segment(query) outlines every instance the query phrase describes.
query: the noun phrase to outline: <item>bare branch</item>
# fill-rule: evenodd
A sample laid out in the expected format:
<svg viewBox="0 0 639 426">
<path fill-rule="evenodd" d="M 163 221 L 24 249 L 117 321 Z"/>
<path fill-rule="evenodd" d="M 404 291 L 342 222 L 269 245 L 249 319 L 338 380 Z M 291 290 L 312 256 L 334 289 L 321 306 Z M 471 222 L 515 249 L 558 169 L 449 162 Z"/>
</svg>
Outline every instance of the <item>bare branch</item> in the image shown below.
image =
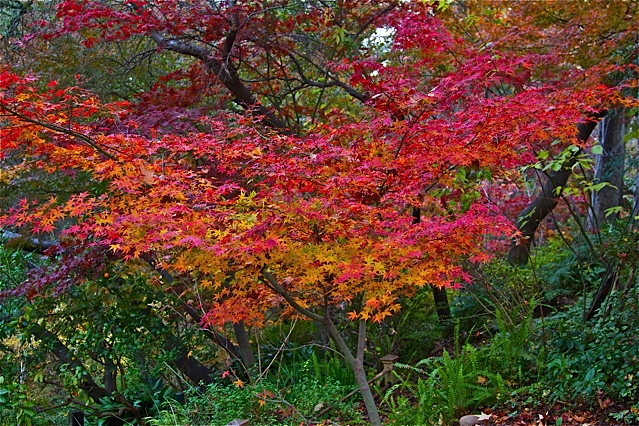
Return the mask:
<svg viewBox="0 0 639 426">
<path fill-rule="evenodd" d="M 22 121 L 52 130 L 78 139 L 101 154 L 112 160 L 117 160 L 117 158 L 103 149 L 91 138 L 81 133 L 73 131 L 69 129 L 49 123 L 42 122 L 35 119 L 31 118 L 0 103 L 0 108 L 8 113 Z"/>
<path fill-rule="evenodd" d="M 267 280 L 267 282 L 272 289 L 279 294 L 296 310 L 309 318 L 323 323 L 325 322 L 325 318 L 303 307 L 296 301 L 294 299 L 291 294 L 282 287 L 279 283 L 268 271 L 266 267 L 263 267 L 260 271 L 261 275 Z"/>
</svg>

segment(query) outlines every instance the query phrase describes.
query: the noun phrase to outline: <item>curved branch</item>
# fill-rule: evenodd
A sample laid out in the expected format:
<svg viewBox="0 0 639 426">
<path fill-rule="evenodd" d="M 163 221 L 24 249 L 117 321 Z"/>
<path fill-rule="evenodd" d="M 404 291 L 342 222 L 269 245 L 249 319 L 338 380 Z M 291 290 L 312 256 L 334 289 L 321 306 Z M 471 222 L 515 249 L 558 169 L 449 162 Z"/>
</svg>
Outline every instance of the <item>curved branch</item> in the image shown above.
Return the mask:
<svg viewBox="0 0 639 426">
<path fill-rule="evenodd" d="M 521 236 L 512 242 L 508 255 L 508 261 L 513 264 L 519 265 L 523 265 L 528 262 L 530 255 L 530 248 L 533 237 L 538 227 L 543 220 L 555 207 L 559 202 L 561 195 L 557 190 L 561 187 L 564 187 L 572 173 L 572 166 L 576 163 L 578 154 L 576 152 L 567 162 L 562 169 L 549 173 L 547 181 L 543 184 L 540 194 L 518 215 L 516 226 Z M 605 111 L 593 117 L 588 121 L 580 123 L 577 127 L 578 132 L 577 139 L 582 142 L 586 142 L 597 124 L 599 119 L 606 115 Z"/>
<path fill-rule="evenodd" d="M 280 295 L 296 310 L 311 319 L 324 323 L 325 321 L 325 317 L 319 315 L 301 306 L 298 302 L 294 300 L 290 293 L 284 289 L 274 277 L 268 271 L 264 266 L 260 271 L 261 275 L 265 278 L 270 288 Z"/>
<path fill-rule="evenodd" d="M 363 103 L 367 102 L 370 98 L 370 95 L 362 93 L 332 75 L 328 71 L 323 69 L 318 65 L 313 62 L 310 58 L 297 52 L 293 52 L 289 51 L 288 56 L 292 60 L 303 84 L 309 86 L 321 88 L 334 87 L 338 87 L 344 90 L 349 95 Z M 307 61 L 320 71 L 325 72 L 332 81 L 331 83 L 322 83 L 310 80 L 305 75 L 301 65 L 295 56 L 296 54 Z"/>
<path fill-rule="evenodd" d="M 80 141 L 94 149 L 101 154 L 112 160 L 117 160 L 117 158 L 103 149 L 91 138 L 81 133 L 75 132 L 66 128 L 52 124 L 39 121 L 31 118 L 0 103 L 0 108 L 8 113 L 22 121 L 52 130 L 56 132 L 68 135 L 80 140 Z"/>
<path fill-rule="evenodd" d="M 232 357 L 238 359 L 242 359 L 242 358 L 239 348 L 227 338 L 221 334 L 207 328 L 198 328 L 210 337 L 213 342 L 222 348 Z M 176 285 L 176 280 L 168 271 L 158 266 L 156 260 L 151 256 L 146 255 L 141 257 L 156 271 L 160 274 L 164 282 L 169 285 Z M 194 307 L 186 303 L 182 302 L 180 306 L 198 325 L 202 323 L 202 317 Z M 182 291 L 185 289 L 180 285 Z"/>
<path fill-rule="evenodd" d="M 171 38 L 164 37 L 158 30 L 152 30 L 149 35 L 160 48 L 196 58 L 202 61 L 207 71 L 217 76 L 220 81 L 235 97 L 235 101 L 241 106 L 255 116 L 263 116 L 265 120 L 266 124 L 284 134 L 294 134 L 283 121 L 277 117 L 274 113 L 264 106 L 260 104 L 250 91 L 241 80 L 234 65 L 228 60 L 222 61 L 214 57 L 208 49 Z"/>
</svg>

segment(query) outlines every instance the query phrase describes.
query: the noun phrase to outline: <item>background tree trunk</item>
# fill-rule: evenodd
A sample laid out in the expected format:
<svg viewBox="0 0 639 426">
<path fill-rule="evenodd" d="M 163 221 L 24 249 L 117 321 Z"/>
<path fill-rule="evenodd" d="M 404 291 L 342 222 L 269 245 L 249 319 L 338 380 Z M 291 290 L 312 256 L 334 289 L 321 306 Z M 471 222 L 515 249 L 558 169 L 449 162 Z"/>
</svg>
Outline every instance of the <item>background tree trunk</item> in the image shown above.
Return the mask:
<svg viewBox="0 0 639 426">
<path fill-rule="evenodd" d="M 602 154 L 595 156 L 594 183 L 608 182 L 610 185 L 592 193 L 591 202 L 592 208 L 589 214 L 588 226 L 590 230 L 598 230 L 603 223 L 613 221 L 619 217 L 619 213 L 611 214 L 606 217 L 606 210 L 620 205 L 622 200 L 623 188 L 625 144 L 623 139 L 625 131 L 625 119 L 623 109 L 618 109 L 613 111 L 600 122 L 598 134 L 599 144 L 603 149 Z"/>
<path fill-rule="evenodd" d="M 242 361 L 247 368 L 253 365 L 255 361 L 255 356 L 251 344 L 249 340 L 244 321 L 242 321 L 233 324 L 234 331 L 240 351 Z"/>
</svg>

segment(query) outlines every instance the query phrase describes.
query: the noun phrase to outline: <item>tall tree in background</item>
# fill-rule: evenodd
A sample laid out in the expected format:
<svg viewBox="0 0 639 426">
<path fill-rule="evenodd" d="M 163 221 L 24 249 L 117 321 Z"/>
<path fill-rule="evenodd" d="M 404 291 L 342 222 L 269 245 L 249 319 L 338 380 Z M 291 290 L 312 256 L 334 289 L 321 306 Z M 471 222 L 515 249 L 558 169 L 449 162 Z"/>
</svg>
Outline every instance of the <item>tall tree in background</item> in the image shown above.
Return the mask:
<svg viewBox="0 0 639 426">
<path fill-rule="evenodd" d="M 619 217 L 619 213 L 608 210 L 621 206 L 624 187 L 624 171 L 625 143 L 624 139 L 627 119 L 622 108 L 608 114 L 599 124 L 598 141 L 601 148 L 601 153 L 595 156 L 594 179 L 595 184 L 604 182 L 608 184 L 599 190 L 593 192 L 591 202 L 592 208 L 589 215 L 589 224 L 592 229 L 598 229 L 606 222 L 613 221 Z"/>
</svg>

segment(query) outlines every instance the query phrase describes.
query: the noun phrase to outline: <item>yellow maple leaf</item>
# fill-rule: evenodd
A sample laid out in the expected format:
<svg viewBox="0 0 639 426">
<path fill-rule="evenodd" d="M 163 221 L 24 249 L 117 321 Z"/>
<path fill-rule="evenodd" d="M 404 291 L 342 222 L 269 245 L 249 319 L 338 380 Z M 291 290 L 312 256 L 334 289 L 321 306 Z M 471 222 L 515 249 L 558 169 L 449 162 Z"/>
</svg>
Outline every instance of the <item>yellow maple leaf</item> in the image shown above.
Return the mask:
<svg viewBox="0 0 639 426">
<path fill-rule="evenodd" d="M 232 383 L 238 388 L 242 388 L 244 386 L 244 382 L 240 379 L 239 378 Z"/>
</svg>

